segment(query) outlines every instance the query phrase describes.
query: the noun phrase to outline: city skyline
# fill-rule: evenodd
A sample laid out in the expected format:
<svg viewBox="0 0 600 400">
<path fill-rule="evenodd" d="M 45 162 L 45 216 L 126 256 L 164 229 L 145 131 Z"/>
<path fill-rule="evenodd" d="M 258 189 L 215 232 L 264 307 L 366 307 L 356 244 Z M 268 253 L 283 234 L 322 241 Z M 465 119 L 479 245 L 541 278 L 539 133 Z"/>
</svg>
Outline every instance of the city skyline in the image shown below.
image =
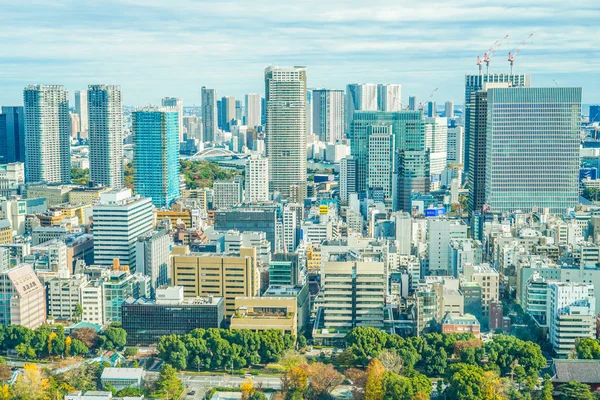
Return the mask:
<svg viewBox="0 0 600 400">
<path fill-rule="evenodd" d="M 323 5 L 312 1 L 298 1 L 294 7 L 256 2 L 251 6 L 243 3 L 171 2 L 155 0 L 142 3 L 130 1 L 99 8 L 91 3 L 71 2 L 4 6 L 0 21 L 9 39 L 0 44 L 3 56 L 0 89 L 0 104 L 19 105 L 22 88 L 29 84 L 63 84 L 72 98 L 74 91 L 99 82 L 122 86 L 124 105 L 158 104 L 165 95 L 183 98 L 185 105 L 200 105 L 200 86 L 216 88 L 218 96 L 232 96 L 241 99 L 245 93 L 262 92 L 262 72 L 267 65 L 307 65 L 309 70 L 308 86 L 341 89 L 351 82 L 398 83 L 403 85 L 403 103 L 413 94 L 422 102 L 439 86 L 433 100 L 440 104 L 449 99 L 461 104 L 464 75 L 477 72 L 475 61 L 498 39 L 509 33 L 508 42 L 500 47 L 490 65 L 490 72 L 509 72 L 508 53 L 530 34 L 535 34 L 515 60 L 515 73 L 530 73 L 536 86 L 583 86 L 583 103 L 596 103 L 593 89 L 600 86 L 598 49 L 592 44 L 600 29 L 594 22 L 600 14 L 593 1 L 585 1 L 576 8 L 558 1 L 531 1 L 524 5 L 513 0 L 502 1 L 495 5 L 482 5 L 476 2 L 441 2 L 424 6 L 409 6 L 387 1 L 366 7 L 334 1 Z"/>
</svg>

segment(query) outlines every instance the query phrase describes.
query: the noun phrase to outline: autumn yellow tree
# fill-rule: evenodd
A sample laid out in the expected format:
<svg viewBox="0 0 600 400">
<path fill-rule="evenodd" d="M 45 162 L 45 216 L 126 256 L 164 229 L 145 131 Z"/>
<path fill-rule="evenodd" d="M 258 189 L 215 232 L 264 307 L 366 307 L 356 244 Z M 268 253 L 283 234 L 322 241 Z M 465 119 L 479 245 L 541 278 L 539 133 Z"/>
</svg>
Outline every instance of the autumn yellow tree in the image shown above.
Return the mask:
<svg viewBox="0 0 600 400">
<path fill-rule="evenodd" d="M 2 400 L 8 400 L 11 398 L 10 395 L 9 385 L 7 384 L 3 384 L 1 392 Z"/>
<path fill-rule="evenodd" d="M 377 358 L 373 358 L 370 362 L 367 369 L 367 379 L 365 393 L 365 400 L 378 400 L 383 399 L 384 392 L 383 391 L 383 378 L 385 369 L 381 362 Z"/>
<path fill-rule="evenodd" d="M 65 340 L 65 352 L 67 357 L 70 356 L 70 348 L 72 341 L 73 340 L 69 337 L 68 336 Z"/>
<path fill-rule="evenodd" d="M 20 398 L 34 400 L 39 400 L 46 399 L 48 395 L 48 390 L 50 386 L 49 381 L 42 370 L 40 370 L 36 364 L 25 364 L 23 373 L 18 376 L 12 388 L 12 398 Z"/>
<path fill-rule="evenodd" d="M 254 394 L 256 390 L 254 386 L 252 378 L 248 378 L 242 382 L 241 387 L 242 396 L 242 400 L 247 400 Z"/>
<path fill-rule="evenodd" d="M 52 344 L 53 340 L 57 337 L 57 334 L 55 332 L 51 332 L 49 336 L 48 337 L 48 341 L 47 345 L 48 349 L 48 355 L 51 356 L 52 354 Z"/>
<path fill-rule="evenodd" d="M 481 381 L 481 391 L 483 396 L 481 400 L 503 400 L 506 398 L 505 394 L 506 390 L 496 372 L 492 371 L 485 371 L 482 376 Z"/>
</svg>

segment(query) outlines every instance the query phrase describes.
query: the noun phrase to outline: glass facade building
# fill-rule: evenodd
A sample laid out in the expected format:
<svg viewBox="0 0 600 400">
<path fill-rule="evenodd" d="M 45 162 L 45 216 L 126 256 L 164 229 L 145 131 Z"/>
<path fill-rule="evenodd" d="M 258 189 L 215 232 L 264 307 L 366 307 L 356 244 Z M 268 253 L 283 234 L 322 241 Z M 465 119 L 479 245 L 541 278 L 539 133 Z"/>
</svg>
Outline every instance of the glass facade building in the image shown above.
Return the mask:
<svg viewBox="0 0 600 400">
<path fill-rule="evenodd" d="M 177 109 L 165 107 L 149 107 L 133 111 L 132 116 L 132 123 L 134 138 L 135 153 L 134 162 L 134 187 L 136 192 L 142 196 L 151 198 L 155 207 L 161 208 L 170 206 L 180 195 L 179 161 L 178 157 L 179 133 Z"/>
<path fill-rule="evenodd" d="M 529 212 L 536 207 L 541 211 L 547 207 L 551 213 L 563 213 L 578 204 L 578 182 L 581 104 L 582 88 L 567 88 L 553 87 L 551 88 L 488 88 L 487 113 L 485 196 L 486 203 L 492 211 L 507 212 L 518 210 Z"/>
</svg>

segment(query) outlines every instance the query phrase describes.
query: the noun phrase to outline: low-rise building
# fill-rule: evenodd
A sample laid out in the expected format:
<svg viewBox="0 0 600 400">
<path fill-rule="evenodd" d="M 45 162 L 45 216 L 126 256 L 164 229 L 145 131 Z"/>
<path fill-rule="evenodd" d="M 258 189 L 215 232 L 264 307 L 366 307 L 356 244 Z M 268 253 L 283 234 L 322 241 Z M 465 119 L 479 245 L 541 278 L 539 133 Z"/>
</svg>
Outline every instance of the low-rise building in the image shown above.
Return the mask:
<svg viewBox="0 0 600 400">
<path fill-rule="evenodd" d="M 470 314 L 467 314 L 460 316 L 453 315 L 449 313 L 442 319 L 442 333 L 472 333 L 476 338 L 480 338 L 480 324 L 476 317 Z"/>
<path fill-rule="evenodd" d="M 298 322 L 297 303 L 296 299 L 288 297 L 237 297 L 235 300 L 236 311 L 231 318 L 230 329 L 248 329 L 254 331 L 258 331 L 272 329 L 280 330 L 285 334 L 297 335 L 298 330 Z"/>
<path fill-rule="evenodd" d="M 119 368 L 105 367 L 101 376 L 101 384 L 106 389 L 108 384 L 118 390 L 121 390 L 127 388 L 141 388 L 143 384 L 143 375 L 144 371 L 143 368 Z"/>
</svg>

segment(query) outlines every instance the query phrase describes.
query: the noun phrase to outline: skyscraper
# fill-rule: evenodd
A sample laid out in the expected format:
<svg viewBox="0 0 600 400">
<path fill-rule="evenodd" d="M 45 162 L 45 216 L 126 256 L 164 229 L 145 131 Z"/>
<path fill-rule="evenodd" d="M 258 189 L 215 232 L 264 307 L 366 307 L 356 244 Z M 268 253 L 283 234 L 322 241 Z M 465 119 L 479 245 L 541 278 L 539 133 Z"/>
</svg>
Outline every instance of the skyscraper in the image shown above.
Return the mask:
<svg viewBox="0 0 600 400">
<path fill-rule="evenodd" d="M 123 124 L 122 101 L 120 86 L 114 85 L 89 85 L 87 95 L 88 102 L 87 107 L 89 118 L 89 147 L 90 169 L 90 180 L 95 183 L 116 189 L 124 187 L 123 166 Z"/>
<path fill-rule="evenodd" d="M 444 118 L 445 117 L 449 119 L 455 118 L 454 117 L 454 102 L 452 101 L 446 101 L 445 106 Z"/>
<path fill-rule="evenodd" d="M 437 107 L 436 103 L 432 101 L 428 101 L 427 104 L 427 108 L 426 113 L 427 117 L 435 117 L 437 114 Z"/>
<path fill-rule="evenodd" d="M 551 213 L 564 213 L 578 204 L 578 190 L 580 127 L 582 88 L 571 88 L 553 87 L 549 88 L 488 88 L 486 151 L 485 200 L 492 211 L 507 212 L 518 210 L 529 212 L 535 207 L 541 210 L 548 208 Z"/>
<path fill-rule="evenodd" d="M 410 96 L 409 99 L 409 110 L 416 110 L 417 106 L 417 103 L 416 96 Z"/>
<path fill-rule="evenodd" d="M 260 94 L 255 93 L 245 94 L 245 113 L 246 119 L 245 124 L 249 127 L 253 127 L 261 125 L 261 98 Z"/>
<path fill-rule="evenodd" d="M 589 123 L 591 124 L 593 123 L 600 122 L 600 105 L 591 105 L 589 109 Z"/>
<path fill-rule="evenodd" d="M 88 103 L 87 96 L 88 92 L 85 90 L 79 90 L 75 92 L 75 112 L 79 117 L 79 125 L 78 130 L 80 134 L 81 139 L 88 139 Z"/>
<path fill-rule="evenodd" d="M 268 170 L 268 159 L 261 157 L 251 157 L 246 160 L 245 175 L 245 201 L 249 203 L 264 202 L 269 201 L 268 184 L 269 175 Z"/>
<path fill-rule="evenodd" d="M 266 116 L 266 126 L 267 154 L 269 161 L 269 176 L 272 190 L 281 192 L 284 197 L 288 197 L 290 193 L 290 187 L 296 185 L 303 188 L 305 194 L 306 182 L 306 95 L 307 72 L 305 67 L 282 68 L 276 67 L 266 67 L 265 72 Z"/>
<path fill-rule="evenodd" d="M 367 178 L 367 185 L 369 189 L 382 189 L 387 197 L 392 197 L 392 176 L 394 172 L 394 137 L 391 131 L 391 126 L 385 126 L 377 125 L 369 127 L 370 132 L 368 141 L 368 164 L 369 166 Z"/>
<path fill-rule="evenodd" d="M 447 165 L 464 165 L 464 127 L 460 126 L 456 126 L 454 127 L 448 128 L 447 149 Z"/>
<path fill-rule="evenodd" d="M 401 111 L 401 85 L 397 84 L 378 84 L 378 111 Z"/>
<path fill-rule="evenodd" d="M 345 100 L 346 104 L 345 109 L 346 131 L 350 131 L 350 126 L 354 116 L 355 111 L 378 111 L 378 88 L 376 84 L 370 84 L 354 83 L 352 84 L 348 84 L 346 88 L 346 96 Z"/>
<path fill-rule="evenodd" d="M 447 139 L 448 135 L 447 120 L 448 119 L 441 117 L 426 118 L 426 147 L 430 152 L 430 171 L 432 187 L 432 190 L 438 189 L 441 177 L 441 174 L 446 167 L 447 163 Z"/>
<path fill-rule="evenodd" d="M 70 183 L 71 179 L 70 144 L 70 121 L 68 99 L 68 94 L 64 87 L 59 85 L 29 85 L 24 90 L 24 105 L 26 141 L 26 182 Z"/>
<path fill-rule="evenodd" d="M 313 127 L 312 132 L 319 137 L 320 141 L 334 144 L 345 136 L 344 133 L 344 91 L 332 89 L 314 89 L 312 92 L 312 115 Z"/>
<path fill-rule="evenodd" d="M 487 123 L 487 90 L 481 90 L 472 93 L 469 105 L 469 120 L 466 121 L 466 126 L 469 127 L 470 133 L 469 142 L 465 144 L 465 149 L 468 149 L 468 163 L 465 156 L 465 164 L 470 165 L 467 176 L 469 192 L 468 201 L 468 209 L 471 214 L 477 211 L 481 211 L 485 203 L 485 199 L 486 153 Z M 484 85 L 497 85 L 508 87 L 508 83 L 496 83 Z"/>
<path fill-rule="evenodd" d="M 357 172 L 358 168 L 357 161 L 356 157 L 351 156 L 347 156 L 341 160 L 340 165 L 340 200 L 344 202 L 348 202 L 349 194 L 357 192 Z"/>
<path fill-rule="evenodd" d="M 238 100 L 236 100 L 235 103 L 235 120 L 239 121 L 243 123 L 243 116 L 244 118 L 243 112 L 243 108 L 242 101 Z"/>
<path fill-rule="evenodd" d="M 0 138 L 0 143 L 5 143 L 5 146 L 0 146 L 0 163 L 25 162 L 25 138 L 24 115 L 24 108 L 19 106 L 14 107 L 2 107 L 2 114 L 0 114 L 0 131 L 0 135 L 5 135 Z"/>
<path fill-rule="evenodd" d="M 231 96 L 222 96 L 220 103 L 221 110 L 219 114 L 221 119 L 219 123 L 220 129 L 227 131 L 231 131 L 231 126 L 232 120 L 236 120 L 236 114 L 235 97 Z"/>
<path fill-rule="evenodd" d="M 168 97 L 162 98 L 162 107 L 172 107 L 177 109 L 178 115 L 179 137 L 178 141 L 183 142 L 184 127 L 183 126 L 183 100 L 180 98 Z"/>
<path fill-rule="evenodd" d="M 470 167 L 469 165 L 471 158 L 469 154 L 470 132 L 470 128 L 469 124 L 470 118 L 470 103 L 472 99 L 472 93 L 482 90 L 485 83 L 509 83 L 511 87 L 530 87 L 530 75 L 522 74 L 516 74 L 512 75 L 508 74 L 496 74 L 469 74 L 465 76 L 465 97 L 464 110 L 465 132 L 465 150 L 464 152 L 465 166 L 464 170 L 468 177 Z"/>
<path fill-rule="evenodd" d="M 145 107 L 132 112 L 132 126 L 135 150 L 134 165 L 134 187 L 137 193 L 142 196 L 151 198 L 153 203 L 157 208 L 168 207 L 180 196 L 179 163 L 178 154 L 178 114 L 176 108 L 166 107 Z"/>
<path fill-rule="evenodd" d="M 215 89 L 209 89 L 203 86 L 201 90 L 201 103 L 203 140 L 206 142 L 214 142 L 216 138 L 217 124 L 217 116 L 216 91 Z"/>
<path fill-rule="evenodd" d="M 153 218 L 151 199 L 147 198 L 132 197 L 130 189 L 120 189 L 101 193 L 98 204 L 93 206 L 93 214 L 94 264 L 108 267 L 112 265 L 115 258 L 119 259 L 121 265 L 128 265 L 132 273 L 136 271 L 136 245 L 138 238 L 151 231 Z"/>
</svg>

